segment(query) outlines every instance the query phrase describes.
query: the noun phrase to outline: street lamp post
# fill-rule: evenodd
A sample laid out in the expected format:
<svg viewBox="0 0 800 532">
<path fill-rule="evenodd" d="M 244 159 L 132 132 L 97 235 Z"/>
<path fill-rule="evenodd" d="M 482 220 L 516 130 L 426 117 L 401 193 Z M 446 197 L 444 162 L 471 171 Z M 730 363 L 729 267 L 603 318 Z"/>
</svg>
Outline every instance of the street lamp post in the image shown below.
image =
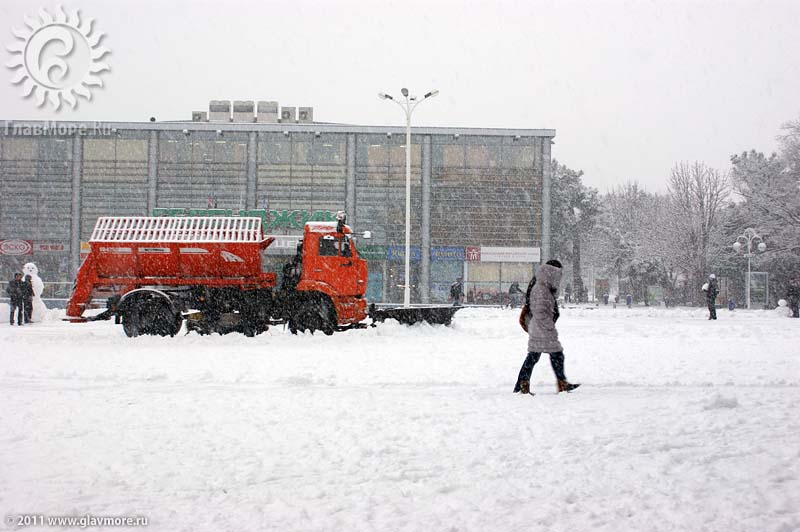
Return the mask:
<svg viewBox="0 0 800 532">
<path fill-rule="evenodd" d="M 390 95 L 385 93 L 378 93 L 379 98 L 392 101 L 400 106 L 403 110 L 406 116 L 406 205 L 405 214 L 405 266 L 404 307 L 410 307 L 410 223 L 411 169 L 411 116 L 415 108 L 423 101 L 434 96 L 438 95 L 439 91 L 435 90 L 427 93 L 420 99 L 412 95 L 410 96 L 407 88 L 402 88 L 401 91 L 405 101 L 398 101 Z"/>
<path fill-rule="evenodd" d="M 751 259 L 755 254 L 753 250 L 753 242 L 758 240 L 757 249 L 760 252 L 765 252 L 766 246 L 761 237 L 756 232 L 753 228 L 746 228 L 743 233 L 737 237 L 736 241 L 732 246 L 737 253 L 743 248 L 742 243 L 746 244 L 746 251 L 744 255 L 747 259 L 746 295 L 746 299 L 747 309 L 751 309 Z"/>
</svg>

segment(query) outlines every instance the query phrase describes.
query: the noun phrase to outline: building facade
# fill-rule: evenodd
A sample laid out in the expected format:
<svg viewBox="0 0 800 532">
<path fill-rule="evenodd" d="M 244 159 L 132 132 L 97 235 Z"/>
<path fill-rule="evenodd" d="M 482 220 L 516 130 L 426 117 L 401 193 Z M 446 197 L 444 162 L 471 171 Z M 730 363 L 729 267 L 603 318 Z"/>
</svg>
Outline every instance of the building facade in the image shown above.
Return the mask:
<svg viewBox="0 0 800 532">
<path fill-rule="evenodd" d="M 368 294 L 371 301 L 401 301 L 404 281 L 405 209 L 405 128 L 315 123 L 249 123 L 200 121 L 196 122 L 94 123 L 66 122 L 0 122 L 0 267 L 6 280 L 27 261 L 36 262 L 45 281 L 72 281 L 97 217 L 107 215 L 253 214 L 262 216 L 268 233 L 281 236 L 266 252 L 264 267 L 277 270 L 294 250 L 292 237 L 301 233 L 304 221 L 328 219 L 341 209 L 348 213 L 348 223 L 357 232 L 370 231 L 373 238 L 356 244 L 369 261 L 370 275 Z M 412 302 L 446 301 L 449 284 L 463 276 L 471 299 L 479 302 L 496 298 L 514 281 L 526 282 L 536 264 L 549 256 L 549 205 L 551 129 L 412 128 L 411 147 L 411 265 Z"/>
</svg>

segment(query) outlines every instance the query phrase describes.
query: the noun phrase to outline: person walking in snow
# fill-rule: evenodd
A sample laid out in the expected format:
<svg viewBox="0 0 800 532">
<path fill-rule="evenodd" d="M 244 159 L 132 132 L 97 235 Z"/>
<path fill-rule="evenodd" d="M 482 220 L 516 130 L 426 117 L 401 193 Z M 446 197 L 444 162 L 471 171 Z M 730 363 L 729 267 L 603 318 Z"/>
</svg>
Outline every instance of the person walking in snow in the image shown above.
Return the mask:
<svg viewBox="0 0 800 532">
<path fill-rule="evenodd" d="M 719 292 L 716 277 L 713 273 L 709 275 L 709 280 L 707 284 L 706 295 L 707 306 L 709 311 L 709 320 L 717 320 L 716 311 L 716 299 Z"/>
<path fill-rule="evenodd" d="M 18 325 L 22 327 L 24 318 L 24 284 L 21 273 L 15 273 L 13 280 L 9 282 L 6 288 L 6 292 L 10 300 L 10 323 L 13 327 L 16 311 Z"/>
<path fill-rule="evenodd" d="M 533 395 L 530 390 L 530 378 L 533 369 L 543 352 L 549 353 L 551 365 L 557 380 L 556 384 L 557 392 L 570 391 L 581 385 L 568 382 L 564 370 L 564 356 L 563 349 L 559 341 L 555 324 L 559 316 L 556 294 L 562 275 L 562 264 L 557 260 L 550 260 L 538 267 L 535 276 L 535 282 L 530 290 L 529 316 L 527 324 L 529 338 L 528 343 L 528 352 L 520 370 L 513 392 Z"/>
<path fill-rule="evenodd" d="M 800 318 L 800 277 L 796 277 L 789 282 L 788 292 L 789 306 L 792 311 L 792 318 Z"/>
<path fill-rule="evenodd" d="M 30 275 L 25 275 L 23 282 L 23 293 L 24 315 L 24 320 L 26 324 L 32 323 L 33 302 L 34 292 L 32 284 L 32 279 Z"/>
<path fill-rule="evenodd" d="M 463 299 L 463 281 L 462 277 L 458 277 L 455 282 L 451 284 L 450 291 L 450 297 L 453 302 L 453 306 L 461 306 Z"/>
<path fill-rule="evenodd" d="M 515 281 L 511 283 L 508 292 L 511 307 L 515 308 L 522 305 L 524 294 L 520 287 L 518 282 Z"/>
</svg>

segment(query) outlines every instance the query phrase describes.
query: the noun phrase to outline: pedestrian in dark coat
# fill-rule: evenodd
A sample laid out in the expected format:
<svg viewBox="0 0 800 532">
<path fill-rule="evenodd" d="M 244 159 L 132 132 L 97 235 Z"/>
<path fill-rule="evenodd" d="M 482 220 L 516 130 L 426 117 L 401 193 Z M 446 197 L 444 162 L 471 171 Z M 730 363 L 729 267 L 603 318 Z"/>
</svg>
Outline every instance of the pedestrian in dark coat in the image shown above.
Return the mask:
<svg viewBox="0 0 800 532">
<path fill-rule="evenodd" d="M 524 294 L 519 286 L 518 282 L 514 281 L 510 286 L 508 291 L 510 302 L 510 307 L 514 308 L 523 304 L 522 301 L 524 297 Z"/>
<path fill-rule="evenodd" d="M 709 320 L 717 320 L 716 311 L 716 299 L 719 292 L 717 285 L 716 275 L 712 273 L 709 276 L 708 286 L 706 291 L 706 295 L 707 305 L 709 312 Z"/>
<path fill-rule="evenodd" d="M 24 315 L 24 283 L 22 279 L 22 274 L 16 272 L 13 280 L 9 282 L 7 287 L 6 292 L 10 300 L 10 324 L 13 325 L 15 317 L 15 311 L 17 314 L 17 321 L 19 326 L 23 325 Z"/>
<path fill-rule="evenodd" d="M 33 299 L 34 293 L 32 283 L 32 277 L 29 275 L 25 275 L 23 282 L 23 293 L 24 315 L 24 320 L 26 324 L 31 323 L 32 312 L 33 308 Z"/>
<path fill-rule="evenodd" d="M 800 318 L 800 277 L 796 277 L 791 280 L 789 284 L 788 293 L 789 305 L 792 311 L 792 318 Z"/>
<path fill-rule="evenodd" d="M 551 260 L 538 268 L 536 272 L 536 281 L 530 292 L 530 317 L 528 323 L 528 332 L 529 336 L 527 356 L 520 370 L 514 389 L 515 393 L 531 394 L 530 389 L 530 378 L 533 368 L 543 352 L 549 353 L 551 364 L 557 380 L 557 391 L 571 391 L 580 385 L 568 382 L 564 372 L 564 356 L 555 325 L 559 316 L 556 295 L 562 274 L 561 263 L 556 260 Z"/>
<path fill-rule="evenodd" d="M 450 291 L 450 297 L 453 301 L 453 306 L 459 306 L 462 304 L 464 292 L 463 291 L 463 280 L 460 276 L 455 282 L 451 284 Z"/>
</svg>

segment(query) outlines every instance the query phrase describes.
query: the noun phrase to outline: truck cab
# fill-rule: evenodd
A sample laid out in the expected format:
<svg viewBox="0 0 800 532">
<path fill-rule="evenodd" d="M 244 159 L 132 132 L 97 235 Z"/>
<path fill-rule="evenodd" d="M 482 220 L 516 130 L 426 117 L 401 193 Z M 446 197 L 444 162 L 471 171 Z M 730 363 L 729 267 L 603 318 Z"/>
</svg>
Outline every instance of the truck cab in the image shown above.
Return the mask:
<svg viewBox="0 0 800 532">
<path fill-rule="evenodd" d="M 365 298 L 367 279 L 367 264 L 358 254 L 353 233 L 342 217 L 339 221 L 323 222 L 309 222 L 305 224 L 303 238 L 296 257 L 285 268 L 283 285 L 290 289 L 283 294 L 286 299 L 287 318 L 291 331 L 320 330 L 329 333 L 338 328 L 356 325 L 367 317 L 367 306 Z"/>
</svg>

